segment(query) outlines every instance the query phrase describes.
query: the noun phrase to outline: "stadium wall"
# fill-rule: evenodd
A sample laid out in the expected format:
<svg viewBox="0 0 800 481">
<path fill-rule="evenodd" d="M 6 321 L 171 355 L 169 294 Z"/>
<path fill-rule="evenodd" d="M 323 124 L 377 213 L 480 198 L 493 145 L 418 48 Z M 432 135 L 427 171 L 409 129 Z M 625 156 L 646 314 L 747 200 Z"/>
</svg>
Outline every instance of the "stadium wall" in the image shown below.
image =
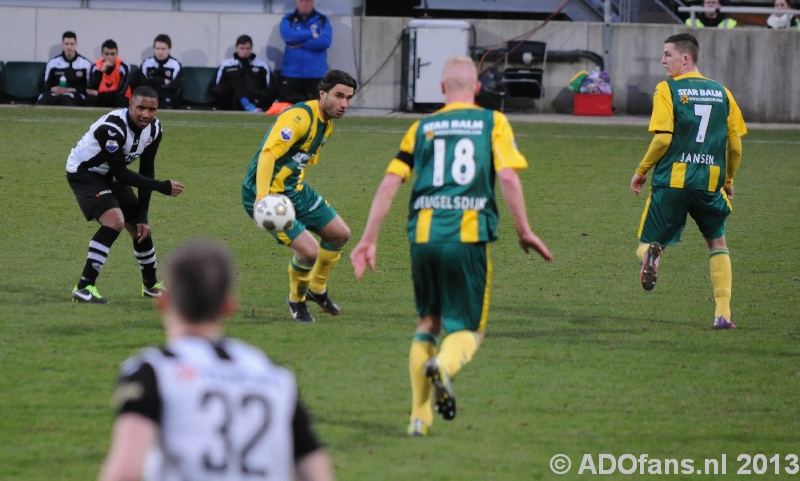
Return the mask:
<svg viewBox="0 0 800 481">
<path fill-rule="evenodd" d="M 151 54 L 151 40 L 159 33 L 168 33 L 173 41 L 172 54 L 186 66 L 216 66 L 233 52 L 235 38 L 242 33 L 252 35 L 256 54 L 280 69 L 284 47 L 279 34 L 280 14 L 256 14 L 171 12 L 13 7 L 0 7 L 0 60 L 46 60 L 60 52 L 60 34 L 67 29 L 78 34 L 79 52 L 93 60 L 100 57 L 100 44 L 109 37 L 120 45 L 120 57 L 132 63 L 138 63 Z M 800 35 L 796 32 L 744 27 L 730 30 L 707 29 L 693 30 L 701 45 L 700 72 L 723 83 L 732 91 L 749 122 L 800 122 L 800 60 L 794 58 L 800 49 Z M 329 52 L 329 65 L 359 75 L 362 81 L 373 78 L 355 97 L 354 107 L 396 110 L 400 104 L 402 69 L 402 51 L 398 43 L 409 18 L 332 16 L 333 44 Z M 613 26 L 610 71 L 614 92 L 614 107 L 618 113 L 649 114 L 652 104 L 651 96 L 655 86 L 665 76 L 660 61 L 664 38 L 687 29 L 680 25 L 617 24 Z M 603 24 L 598 23 L 550 22 L 530 39 L 547 41 L 549 50 L 589 50 L 602 55 Z M 588 59 L 565 63 L 548 62 L 545 78 L 545 111 L 572 112 L 572 98 L 564 86 L 576 71 L 595 67 Z M 476 46 L 490 46 L 530 31 L 541 23 L 537 21 L 471 20 L 475 28 Z"/>
</svg>

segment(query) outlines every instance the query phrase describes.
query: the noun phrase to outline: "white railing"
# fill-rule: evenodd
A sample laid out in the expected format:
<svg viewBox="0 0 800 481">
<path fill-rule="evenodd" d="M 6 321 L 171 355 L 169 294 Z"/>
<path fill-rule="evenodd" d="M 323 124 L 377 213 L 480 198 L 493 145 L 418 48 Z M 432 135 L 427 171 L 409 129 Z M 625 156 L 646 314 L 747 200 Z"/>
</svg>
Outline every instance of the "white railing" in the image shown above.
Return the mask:
<svg viewBox="0 0 800 481">
<path fill-rule="evenodd" d="M 770 7 L 729 7 L 709 8 L 698 6 L 694 6 L 690 7 L 678 7 L 679 12 L 690 12 L 691 25 L 694 27 L 697 13 L 711 13 L 717 11 L 721 13 L 764 14 L 762 15 L 779 14 L 790 14 L 800 16 L 800 9 L 778 9 Z"/>
</svg>

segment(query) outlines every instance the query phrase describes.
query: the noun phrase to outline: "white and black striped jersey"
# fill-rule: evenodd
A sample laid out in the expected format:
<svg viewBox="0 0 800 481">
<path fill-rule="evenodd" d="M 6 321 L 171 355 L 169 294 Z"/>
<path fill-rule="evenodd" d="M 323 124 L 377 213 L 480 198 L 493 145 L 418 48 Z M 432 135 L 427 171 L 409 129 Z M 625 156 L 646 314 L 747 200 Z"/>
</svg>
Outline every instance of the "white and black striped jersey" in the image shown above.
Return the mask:
<svg viewBox="0 0 800 481">
<path fill-rule="evenodd" d="M 67 160 L 66 167 L 67 174 L 90 173 L 105 177 L 110 182 L 115 181 L 138 188 L 138 205 L 142 223 L 146 223 L 152 189 L 168 196 L 172 191 L 172 185 L 169 180 L 161 181 L 155 179 L 155 158 L 162 136 L 161 123 L 155 118 L 143 129 L 138 128 L 129 117 L 128 109 L 120 109 L 108 113 L 95 122 L 72 150 Z M 139 173 L 129 170 L 126 166 L 139 159 Z"/>
<path fill-rule="evenodd" d="M 59 86 L 62 74 L 66 79 L 66 88 L 74 88 L 80 93 L 85 94 L 93 64 L 86 58 L 78 54 L 71 60 L 67 60 L 63 53 L 51 59 L 47 62 L 44 76 L 43 92 L 49 92 L 52 87 Z"/>
<path fill-rule="evenodd" d="M 232 338 L 213 340 L 197 337 L 185 337 L 169 342 L 165 349 L 148 348 L 122 363 L 119 382 L 114 397 L 118 414 L 137 413 L 150 419 L 159 426 L 158 443 L 150 449 L 145 466 L 145 479 L 162 481 L 203 480 L 293 480 L 296 460 L 322 447 L 313 430 L 307 412 L 300 401 L 294 375 L 288 370 L 273 364 L 259 349 Z"/>
<path fill-rule="evenodd" d="M 172 94 L 178 94 L 182 86 L 182 65 L 178 60 L 170 56 L 163 61 L 158 60 L 155 56 L 151 56 L 142 62 L 139 72 L 138 85 L 144 85 L 149 86 L 157 90 Z M 164 82 L 169 79 L 168 85 Z"/>
<path fill-rule="evenodd" d="M 258 58 L 252 53 L 249 58 L 241 59 L 235 52 L 233 57 L 225 59 L 219 66 L 216 78 L 216 84 L 218 85 L 225 81 L 225 77 L 235 75 L 242 77 L 251 77 L 259 88 L 266 88 L 270 86 L 271 80 L 271 70 L 269 64 Z"/>
</svg>

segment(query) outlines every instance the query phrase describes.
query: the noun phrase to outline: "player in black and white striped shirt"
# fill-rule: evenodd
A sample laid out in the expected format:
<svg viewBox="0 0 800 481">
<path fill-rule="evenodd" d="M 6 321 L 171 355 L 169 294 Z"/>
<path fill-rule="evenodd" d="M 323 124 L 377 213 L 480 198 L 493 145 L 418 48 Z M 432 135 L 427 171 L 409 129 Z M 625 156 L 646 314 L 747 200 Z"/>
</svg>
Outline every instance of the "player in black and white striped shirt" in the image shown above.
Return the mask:
<svg viewBox="0 0 800 481">
<path fill-rule="evenodd" d="M 171 45 L 171 38 L 163 33 L 155 37 L 153 46 L 154 56 L 149 57 L 142 62 L 138 75 L 137 85 L 153 87 L 158 93 L 160 108 L 165 109 L 171 109 L 180 107 L 180 95 L 182 88 L 182 66 L 180 62 L 170 55 Z"/>
<path fill-rule="evenodd" d="M 328 481 L 333 479 L 329 458 L 313 430 L 309 414 L 300 399 L 296 382 L 291 371 L 273 364 L 261 350 L 235 339 L 223 336 L 223 319 L 236 310 L 232 290 L 235 272 L 231 257 L 225 248 L 211 241 L 190 241 L 172 253 L 167 261 L 166 282 L 169 289 L 158 301 L 167 334 L 166 347 L 146 349 L 123 363 L 114 399 L 117 414 L 110 451 L 99 476 L 100 481 L 143 479 L 151 481 L 222 480 Z"/>
<path fill-rule="evenodd" d="M 75 32 L 67 31 L 62 34 L 62 53 L 47 62 L 45 70 L 42 93 L 37 100 L 37 105 L 50 105 L 81 106 L 85 105 L 85 96 L 92 65 L 89 60 L 77 53 L 77 40 Z"/>
<path fill-rule="evenodd" d="M 183 185 L 175 181 L 155 179 L 154 161 L 162 136 L 161 124 L 155 117 L 158 106 L 157 94 L 151 87 L 139 87 L 133 92 L 129 108 L 110 112 L 95 122 L 72 150 L 66 164 L 67 178 L 86 220 L 95 220 L 101 225 L 89 244 L 88 254 L 81 277 L 71 296 L 74 302 L 108 304 L 107 300 L 100 295 L 95 286 L 96 280 L 106 261 L 110 248 L 124 227 L 133 237 L 134 252 L 139 262 L 143 278 L 142 296 L 160 297 L 162 289 L 156 278 L 156 258 L 148 218 L 151 191 L 155 190 L 166 195 L 177 196 L 183 191 Z M 139 173 L 129 170 L 127 166 L 139 159 Z M 138 188 L 138 199 L 132 190 L 132 186 Z"/>
</svg>

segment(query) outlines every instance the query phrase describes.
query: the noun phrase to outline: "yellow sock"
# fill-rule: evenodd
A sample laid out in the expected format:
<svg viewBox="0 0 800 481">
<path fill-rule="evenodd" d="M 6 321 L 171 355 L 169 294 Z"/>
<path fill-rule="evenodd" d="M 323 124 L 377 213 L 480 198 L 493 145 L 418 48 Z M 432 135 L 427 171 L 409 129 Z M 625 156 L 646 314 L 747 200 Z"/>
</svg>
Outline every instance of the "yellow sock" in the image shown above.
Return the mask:
<svg viewBox="0 0 800 481">
<path fill-rule="evenodd" d="M 296 302 L 303 301 L 306 293 L 308 289 L 311 276 L 311 271 L 314 265 L 314 264 L 305 263 L 293 257 L 289 264 L 288 269 L 290 284 L 289 300 Z"/>
<path fill-rule="evenodd" d="M 466 330 L 461 330 L 448 335 L 442 340 L 440 351 L 437 357 L 447 373 L 452 377 L 464 366 L 471 361 L 478 348 L 478 340 L 477 336 L 474 332 Z"/>
<path fill-rule="evenodd" d="M 412 406 L 410 420 L 421 419 L 426 425 L 430 426 L 433 421 L 433 409 L 430 401 L 431 389 L 430 383 L 425 374 L 423 366 L 430 359 L 436 355 L 436 342 L 434 337 L 428 334 L 416 333 L 412 342 L 409 355 L 409 372 L 411 384 L 412 398 Z"/>
<path fill-rule="evenodd" d="M 324 293 L 327 289 L 327 283 L 333 268 L 337 264 L 341 257 L 341 247 L 335 249 L 328 245 L 321 245 L 318 251 L 317 260 L 311 273 L 309 289 L 314 293 Z"/>
<path fill-rule="evenodd" d="M 715 249 L 710 252 L 710 266 L 711 280 L 714 291 L 714 295 L 716 303 L 715 317 L 722 316 L 727 320 L 731 319 L 730 301 L 731 299 L 732 271 L 729 253 L 728 249 Z"/>
<path fill-rule="evenodd" d="M 641 262 L 644 262 L 644 257 L 646 252 L 649 247 L 649 244 L 645 243 L 640 243 L 637 249 L 636 254 L 636 255 Z"/>
</svg>

